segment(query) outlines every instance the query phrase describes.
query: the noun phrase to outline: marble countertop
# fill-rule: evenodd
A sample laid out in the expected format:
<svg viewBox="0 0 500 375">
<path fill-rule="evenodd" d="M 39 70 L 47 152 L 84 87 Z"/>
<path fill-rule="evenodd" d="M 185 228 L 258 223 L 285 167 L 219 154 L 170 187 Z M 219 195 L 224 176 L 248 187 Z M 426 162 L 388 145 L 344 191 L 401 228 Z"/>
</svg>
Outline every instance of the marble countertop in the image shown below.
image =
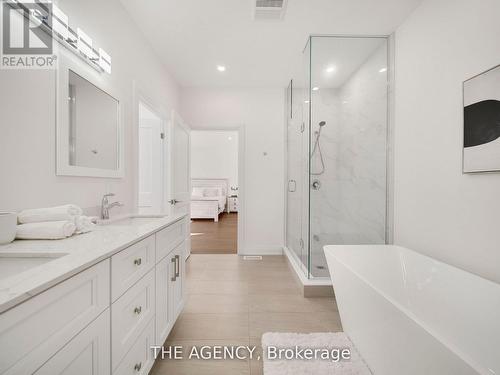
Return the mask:
<svg viewBox="0 0 500 375">
<path fill-rule="evenodd" d="M 164 217 L 141 217 L 134 216 L 130 218 L 122 217 L 118 220 L 112 220 L 109 224 L 96 226 L 92 232 L 73 236 L 62 240 L 17 240 L 9 244 L 0 246 L 0 264 L 4 261 L 4 267 L 9 267 L 7 263 L 8 259 L 23 257 L 30 258 L 54 258 L 49 261 L 12 275 L 4 277 L 0 274 L 0 314 L 5 311 L 64 280 L 101 261 L 110 257 L 114 254 L 183 218 L 186 214 L 180 214 Z"/>
</svg>

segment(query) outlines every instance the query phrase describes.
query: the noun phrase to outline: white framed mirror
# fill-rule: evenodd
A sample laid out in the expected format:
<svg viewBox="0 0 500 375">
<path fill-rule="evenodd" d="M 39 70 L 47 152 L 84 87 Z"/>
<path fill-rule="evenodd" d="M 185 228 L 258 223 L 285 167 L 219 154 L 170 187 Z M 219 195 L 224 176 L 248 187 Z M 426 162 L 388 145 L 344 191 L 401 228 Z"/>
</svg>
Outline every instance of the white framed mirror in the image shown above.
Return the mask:
<svg viewBox="0 0 500 375">
<path fill-rule="evenodd" d="M 123 177 L 124 147 L 122 104 L 116 91 L 112 89 L 107 81 L 108 77 L 101 74 L 69 56 L 60 59 L 57 75 L 57 131 L 56 150 L 57 158 L 56 174 L 64 176 L 78 176 L 119 178 Z"/>
</svg>

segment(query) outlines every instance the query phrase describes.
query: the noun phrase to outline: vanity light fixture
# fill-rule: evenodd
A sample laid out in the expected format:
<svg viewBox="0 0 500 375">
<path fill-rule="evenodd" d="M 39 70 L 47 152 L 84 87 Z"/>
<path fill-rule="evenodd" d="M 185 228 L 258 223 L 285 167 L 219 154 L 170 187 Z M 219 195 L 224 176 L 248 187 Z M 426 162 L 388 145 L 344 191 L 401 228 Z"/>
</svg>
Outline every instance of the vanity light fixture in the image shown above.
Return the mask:
<svg viewBox="0 0 500 375">
<path fill-rule="evenodd" d="M 222 65 L 218 65 L 217 68 L 217 69 L 219 72 L 223 72 L 226 71 L 226 67 Z"/>
<path fill-rule="evenodd" d="M 96 61 L 97 55 L 94 51 L 92 47 L 93 42 L 91 38 L 80 28 L 77 28 L 77 36 L 78 38 L 77 43 L 77 47 L 80 53 L 81 53 L 93 61 Z"/>
<path fill-rule="evenodd" d="M 99 51 L 99 65 L 106 73 L 111 74 L 111 57 L 104 50 L 100 48 Z"/>
<path fill-rule="evenodd" d="M 52 11 L 53 15 L 52 20 L 52 25 L 53 31 L 54 31 L 61 36 L 64 40 L 68 39 L 69 35 L 69 30 L 68 32 L 69 25 L 68 20 L 68 16 L 63 12 L 56 6 L 53 3 L 52 7 Z"/>
<path fill-rule="evenodd" d="M 61 44 L 62 44 L 69 49 L 69 47 L 72 47 L 74 49 L 70 49 L 73 51 L 78 49 L 78 37 L 77 35 L 72 29 L 68 28 L 67 38 L 61 40 Z"/>
<path fill-rule="evenodd" d="M 22 1 L 16 0 L 12 0 L 12 6 L 23 9 L 25 15 L 29 13 L 29 17 L 34 19 L 40 23 L 40 28 L 43 30 L 67 49 L 73 52 L 95 69 L 100 72 L 106 72 L 111 75 L 111 57 L 102 49 L 97 50 L 93 48 L 93 42 L 91 37 L 84 32 L 81 28 L 77 28 L 76 33 L 69 25 L 69 17 L 58 7 L 52 3 L 50 18 L 51 16 L 53 22 L 49 22 L 48 17 L 37 11 L 32 11 L 25 6 Z"/>
</svg>

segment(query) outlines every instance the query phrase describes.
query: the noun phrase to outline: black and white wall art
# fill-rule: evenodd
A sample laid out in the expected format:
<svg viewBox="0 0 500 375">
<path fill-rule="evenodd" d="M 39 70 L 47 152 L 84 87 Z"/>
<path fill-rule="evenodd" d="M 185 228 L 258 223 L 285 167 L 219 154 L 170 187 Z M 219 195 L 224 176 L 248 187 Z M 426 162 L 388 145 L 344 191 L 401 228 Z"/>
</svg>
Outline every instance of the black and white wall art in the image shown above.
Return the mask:
<svg viewBox="0 0 500 375">
<path fill-rule="evenodd" d="M 500 171 L 500 66 L 496 67 L 470 79 L 464 82 L 463 88 L 464 100 L 464 133 L 463 156 L 463 173 Z"/>
</svg>

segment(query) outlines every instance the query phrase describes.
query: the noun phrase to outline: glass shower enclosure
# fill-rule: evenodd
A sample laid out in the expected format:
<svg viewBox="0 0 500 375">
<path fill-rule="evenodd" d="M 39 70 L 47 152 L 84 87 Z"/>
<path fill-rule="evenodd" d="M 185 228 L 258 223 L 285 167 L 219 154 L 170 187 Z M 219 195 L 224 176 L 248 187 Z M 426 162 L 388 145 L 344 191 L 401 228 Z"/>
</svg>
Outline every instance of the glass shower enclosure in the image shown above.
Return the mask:
<svg viewBox="0 0 500 375">
<path fill-rule="evenodd" d="M 310 36 L 303 52 L 301 72 L 294 76 L 287 90 L 287 163 L 286 246 L 297 264 L 307 278 L 320 278 L 329 276 L 323 249 L 324 245 L 361 244 L 385 244 L 387 239 L 387 177 L 388 155 L 388 37 L 358 37 Z"/>
</svg>

